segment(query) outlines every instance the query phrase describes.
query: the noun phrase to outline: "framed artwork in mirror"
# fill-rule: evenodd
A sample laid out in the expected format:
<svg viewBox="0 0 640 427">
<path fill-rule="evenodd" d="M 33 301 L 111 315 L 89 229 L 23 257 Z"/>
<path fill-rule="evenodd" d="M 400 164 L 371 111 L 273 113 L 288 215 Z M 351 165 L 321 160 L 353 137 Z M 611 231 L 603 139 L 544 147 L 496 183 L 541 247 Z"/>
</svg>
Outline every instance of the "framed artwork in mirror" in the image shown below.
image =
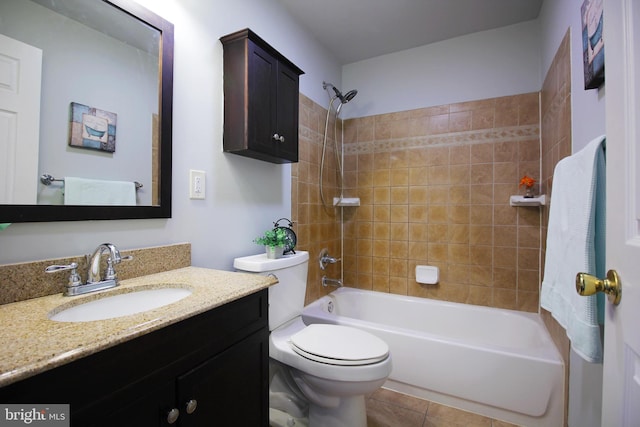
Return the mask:
<svg viewBox="0 0 640 427">
<path fill-rule="evenodd" d="M 114 153 L 116 148 L 116 136 L 117 114 L 77 103 L 72 102 L 70 108 L 69 146 L 93 149 Z"/>
</svg>

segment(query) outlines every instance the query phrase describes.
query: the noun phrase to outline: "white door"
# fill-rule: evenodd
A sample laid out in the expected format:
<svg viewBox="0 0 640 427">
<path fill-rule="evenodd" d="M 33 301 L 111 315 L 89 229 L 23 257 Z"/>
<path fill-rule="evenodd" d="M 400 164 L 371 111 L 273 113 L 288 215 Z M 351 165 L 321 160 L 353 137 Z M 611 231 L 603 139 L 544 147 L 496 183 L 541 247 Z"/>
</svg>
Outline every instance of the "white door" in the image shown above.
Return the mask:
<svg viewBox="0 0 640 427">
<path fill-rule="evenodd" d="M 605 0 L 604 6 L 605 76 L 606 105 L 607 209 L 607 268 L 617 270 L 622 284 L 622 297 L 619 306 L 614 306 L 607 301 L 605 320 L 602 427 L 640 427 L 640 2 L 636 0 Z"/>
<path fill-rule="evenodd" d="M 37 198 L 39 132 L 42 50 L 0 34 L 0 203 L 23 204 L 35 204 Z"/>
</svg>

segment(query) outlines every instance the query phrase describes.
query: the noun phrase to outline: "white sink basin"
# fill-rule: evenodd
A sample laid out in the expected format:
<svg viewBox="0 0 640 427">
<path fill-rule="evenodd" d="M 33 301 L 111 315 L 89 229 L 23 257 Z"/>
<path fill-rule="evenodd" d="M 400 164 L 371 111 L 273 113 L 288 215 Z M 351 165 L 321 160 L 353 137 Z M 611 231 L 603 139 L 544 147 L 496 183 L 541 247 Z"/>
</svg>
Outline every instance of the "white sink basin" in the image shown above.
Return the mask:
<svg viewBox="0 0 640 427">
<path fill-rule="evenodd" d="M 116 318 L 139 313 L 164 306 L 178 301 L 190 295 L 192 291 L 185 288 L 176 288 L 168 287 L 157 289 L 148 289 L 114 295 L 72 306 L 61 311 L 54 310 L 52 314 L 49 315 L 49 319 L 61 322 L 83 322 Z"/>
</svg>

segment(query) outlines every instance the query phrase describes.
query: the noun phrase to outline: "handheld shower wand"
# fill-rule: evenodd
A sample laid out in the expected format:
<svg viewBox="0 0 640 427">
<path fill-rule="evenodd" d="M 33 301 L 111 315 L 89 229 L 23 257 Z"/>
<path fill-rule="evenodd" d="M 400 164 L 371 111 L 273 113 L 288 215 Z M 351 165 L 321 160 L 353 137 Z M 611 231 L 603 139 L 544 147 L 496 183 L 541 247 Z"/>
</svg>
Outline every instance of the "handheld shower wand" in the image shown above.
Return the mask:
<svg viewBox="0 0 640 427">
<path fill-rule="evenodd" d="M 323 81 L 323 89 L 328 91 L 329 86 L 333 89 L 334 97 L 329 94 L 330 98 L 325 124 L 325 129 L 323 141 L 321 162 L 320 169 L 320 195 L 322 203 L 325 208 L 328 206 L 324 196 L 323 183 L 323 175 L 324 171 L 325 155 L 327 147 L 327 137 L 329 121 L 329 115 L 336 99 L 338 99 L 339 103 L 335 109 L 336 123 L 340 113 L 342 106 L 352 100 L 357 94 L 357 90 L 352 90 L 343 95 L 341 91 L 332 84 Z M 344 176 L 344 172 L 340 155 L 341 151 L 338 145 L 338 138 L 334 137 L 334 144 L 337 169 L 339 174 L 340 192 L 342 196 Z"/>
</svg>

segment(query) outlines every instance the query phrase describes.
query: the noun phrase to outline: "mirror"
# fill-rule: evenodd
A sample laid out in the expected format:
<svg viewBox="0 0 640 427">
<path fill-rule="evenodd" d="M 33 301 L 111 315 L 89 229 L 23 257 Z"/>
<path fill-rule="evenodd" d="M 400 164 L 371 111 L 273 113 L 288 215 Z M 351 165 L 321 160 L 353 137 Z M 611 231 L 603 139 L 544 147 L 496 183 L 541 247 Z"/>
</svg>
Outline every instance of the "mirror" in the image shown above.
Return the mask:
<svg viewBox="0 0 640 427">
<path fill-rule="evenodd" d="M 131 0 L 1 0 L 0 5 L 0 111 L 8 111 L 2 103 L 9 99 L 3 90 L 11 85 L 12 79 L 32 89 L 31 103 L 24 101 L 25 109 L 13 115 L 19 119 L 0 118 L 0 223 L 46 221 L 157 218 L 169 218 L 171 214 L 171 182 L 173 55 L 173 25 Z M 120 196 L 107 200 L 96 200 L 95 195 L 121 191 L 112 184 L 139 183 L 124 202 Z M 104 191 L 94 191 L 78 199 L 69 197 L 75 183 L 89 178 L 96 188 L 108 188 Z M 19 65 L 15 69 L 26 69 L 31 57 L 36 57 L 41 53 L 35 68 L 42 73 L 18 78 L 12 67 L 12 61 Z M 17 55 L 11 49 L 15 41 L 19 47 Z M 37 124 L 21 128 L 21 123 Z M 22 45 L 28 46 L 25 55 Z"/>
</svg>

